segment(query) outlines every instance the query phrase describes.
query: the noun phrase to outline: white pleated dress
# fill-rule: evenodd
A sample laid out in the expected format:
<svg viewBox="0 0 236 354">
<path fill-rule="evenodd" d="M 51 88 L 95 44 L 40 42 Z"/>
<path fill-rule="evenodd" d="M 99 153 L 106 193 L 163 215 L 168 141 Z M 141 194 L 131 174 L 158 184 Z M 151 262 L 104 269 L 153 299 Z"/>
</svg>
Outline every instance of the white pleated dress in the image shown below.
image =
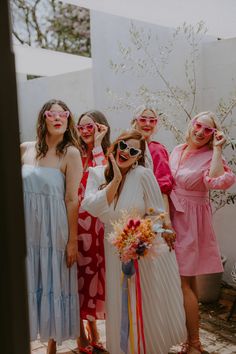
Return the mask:
<svg viewBox="0 0 236 354">
<path fill-rule="evenodd" d="M 144 326 L 147 354 L 167 354 L 169 349 L 174 345 L 186 340 L 185 315 L 183 305 L 183 300 L 175 253 L 169 251 L 167 245 L 162 245 L 164 249 L 160 255 L 154 259 L 146 257 L 140 259 L 139 264 L 142 291 Z M 98 190 L 99 186 L 105 182 L 104 175 L 104 166 L 99 166 L 90 169 L 85 196 L 82 207 L 93 215 L 98 217 L 105 223 L 105 235 L 112 231 L 111 221 L 115 221 L 121 217 L 121 211 L 126 210 L 130 211 L 134 208 L 139 211 L 140 216 L 144 216 L 150 208 L 157 210 L 163 210 L 163 200 L 159 187 L 151 169 L 145 168 L 141 166 L 130 170 L 126 177 L 121 194 L 114 208 L 114 202 L 108 205 L 106 195 L 106 189 Z M 106 343 L 108 351 L 112 354 L 118 354 L 122 353 L 120 346 L 121 301 L 121 263 L 113 245 L 112 245 L 105 239 L 106 283 Z"/>
</svg>

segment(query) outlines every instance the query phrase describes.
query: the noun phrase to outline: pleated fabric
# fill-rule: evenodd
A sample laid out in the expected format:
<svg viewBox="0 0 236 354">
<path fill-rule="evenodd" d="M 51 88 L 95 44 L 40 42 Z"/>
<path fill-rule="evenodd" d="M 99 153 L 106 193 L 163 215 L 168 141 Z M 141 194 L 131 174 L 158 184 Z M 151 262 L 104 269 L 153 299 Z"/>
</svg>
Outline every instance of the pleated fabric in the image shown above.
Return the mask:
<svg viewBox="0 0 236 354">
<path fill-rule="evenodd" d="M 142 294 L 143 315 L 147 354 L 167 354 L 171 347 L 186 340 L 185 315 L 183 305 L 183 299 L 178 271 L 178 268 L 174 251 L 170 252 L 167 247 L 158 257 L 154 259 L 148 257 L 140 258 L 139 265 Z M 110 279 L 106 283 L 106 303 L 107 317 L 106 324 L 107 348 L 111 354 L 119 354 L 123 352 L 120 349 L 120 334 L 121 312 L 121 263 L 112 246 L 106 240 L 105 247 L 106 258 L 109 265 L 106 275 Z M 135 278 L 131 277 L 131 300 L 134 325 L 134 333 L 135 341 L 137 344 L 137 323 L 135 315 L 136 311 L 135 290 Z M 135 346 L 135 353 L 139 352 Z"/>
<path fill-rule="evenodd" d="M 27 242 L 27 256 L 26 263 L 27 271 L 30 330 L 31 340 L 37 339 L 39 335 L 41 341 L 46 341 L 51 337 L 60 344 L 64 340 L 77 337 L 79 333 L 79 310 L 77 276 L 77 267 L 75 263 L 69 270 L 66 265 L 66 255 L 65 251 L 68 240 L 68 227 L 66 207 L 64 202 L 65 186 L 65 180 L 64 176 L 59 169 L 27 165 L 23 165 L 22 174 L 23 178 L 24 196 L 25 218 Z"/>
<path fill-rule="evenodd" d="M 112 202 L 109 206 L 106 197 L 106 189 L 99 190 L 99 188 L 104 182 L 104 167 L 96 167 L 90 170 L 85 197 L 82 206 L 93 215 L 99 217 L 105 224 L 105 238 L 106 282 L 106 345 L 110 354 L 118 354 L 122 353 L 120 346 L 121 304 L 121 263 L 114 246 L 108 242 L 107 237 L 113 229 L 111 222 L 118 221 L 124 210 L 131 212 L 134 208 L 141 217 L 147 214 L 150 208 L 158 212 L 163 211 L 164 206 L 161 193 L 155 177 L 152 170 L 141 166 L 138 166 L 127 173 L 123 188 L 116 205 Z M 170 252 L 164 240 L 159 236 L 161 252 L 154 258 L 143 257 L 139 260 L 142 294 L 144 329 L 146 341 L 147 354 L 167 354 L 170 348 L 175 345 L 186 340 L 186 336 L 185 316 L 183 304 L 183 299 L 178 268 L 174 251 Z M 137 323 L 136 319 L 134 278 L 131 279 L 131 304 L 134 323 L 135 340 L 137 340 Z M 139 353 L 135 348 L 135 354 Z"/>
</svg>

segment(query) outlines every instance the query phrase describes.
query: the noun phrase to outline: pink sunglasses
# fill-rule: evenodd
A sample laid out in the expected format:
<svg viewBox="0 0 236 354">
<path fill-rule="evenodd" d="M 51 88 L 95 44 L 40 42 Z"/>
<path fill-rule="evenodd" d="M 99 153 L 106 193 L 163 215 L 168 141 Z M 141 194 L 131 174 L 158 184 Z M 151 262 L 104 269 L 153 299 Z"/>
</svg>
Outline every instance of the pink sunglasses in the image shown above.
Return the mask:
<svg viewBox="0 0 236 354">
<path fill-rule="evenodd" d="M 95 124 L 93 123 L 87 123 L 89 124 L 79 125 L 78 123 L 77 127 L 80 133 L 81 133 L 85 130 L 89 132 L 89 133 L 93 132 L 95 128 Z"/>
<path fill-rule="evenodd" d="M 54 121 L 56 118 L 57 117 L 61 118 L 61 119 L 65 120 L 69 117 L 70 113 L 69 111 L 59 111 L 61 112 L 53 111 L 45 111 L 45 115 L 50 121 Z"/>
<path fill-rule="evenodd" d="M 141 126 L 147 125 L 148 121 L 151 127 L 152 126 L 154 127 L 157 123 L 158 119 L 156 118 L 150 118 L 142 116 L 138 117 L 137 119 Z"/>
<path fill-rule="evenodd" d="M 213 133 L 217 131 L 217 129 L 215 128 L 210 127 L 203 124 L 197 121 L 197 119 L 194 119 L 192 122 L 193 127 L 196 133 L 197 132 L 198 132 L 202 130 L 205 137 L 207 137 L 213 134 Z"/>
</svg>

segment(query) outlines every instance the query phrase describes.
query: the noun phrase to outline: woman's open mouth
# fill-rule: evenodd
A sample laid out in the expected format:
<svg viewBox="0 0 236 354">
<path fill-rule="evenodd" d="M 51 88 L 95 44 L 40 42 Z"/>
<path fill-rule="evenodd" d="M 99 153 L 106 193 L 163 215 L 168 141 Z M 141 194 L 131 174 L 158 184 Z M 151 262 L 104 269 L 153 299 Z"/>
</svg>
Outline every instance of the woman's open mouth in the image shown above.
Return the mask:
<svg viewBox="0 0 236 354">
<path fill-rule="evenodd" d="M 129 158 L 130 157 L 126 154 L 122 152 L 119 152 L 118 159 L 119 162 L 122 163 L 126 162 Z"/>
</svg>

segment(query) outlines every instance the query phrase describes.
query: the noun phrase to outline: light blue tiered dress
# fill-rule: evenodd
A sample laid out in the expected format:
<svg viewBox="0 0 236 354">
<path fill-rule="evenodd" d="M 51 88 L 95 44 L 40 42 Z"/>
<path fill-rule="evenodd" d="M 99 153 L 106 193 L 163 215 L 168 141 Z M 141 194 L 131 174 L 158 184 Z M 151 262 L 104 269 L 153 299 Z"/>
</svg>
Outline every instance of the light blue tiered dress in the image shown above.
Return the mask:
<svg viewBox="0 0 236 354">
<path fill-rule="evenodd" d="M 59 169 L 24 164 L 22 170 L 24 193 L 25 218 L 27 241 L 27 260 L 28 294 L 31 340 L 36 340 L 39 334 L 41 341 L 46 341 L 51 337 L 60 344 L 63 340 L 77 337 L 79 333 L 79 304 L 77 282 L 77 266 L 75 263 L 69 270 L 66 265 L 66 247 L 68 239 L 68 226 L 66 206 L 64 201 L 65 189 L 65 176 Z"/>
</svg>

